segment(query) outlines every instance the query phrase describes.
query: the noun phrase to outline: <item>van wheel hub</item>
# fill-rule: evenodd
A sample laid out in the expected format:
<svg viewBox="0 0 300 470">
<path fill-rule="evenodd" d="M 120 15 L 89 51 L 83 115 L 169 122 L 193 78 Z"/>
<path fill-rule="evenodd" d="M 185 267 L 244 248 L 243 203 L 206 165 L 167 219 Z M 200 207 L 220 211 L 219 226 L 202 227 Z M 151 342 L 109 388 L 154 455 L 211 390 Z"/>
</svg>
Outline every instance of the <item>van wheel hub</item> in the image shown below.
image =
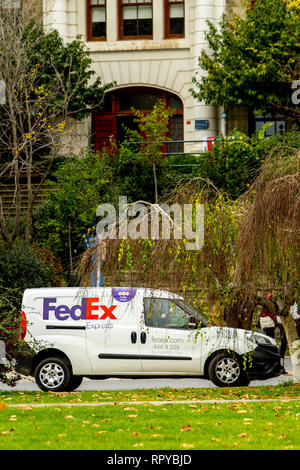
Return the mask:
<svg viewBox="0 0 300 470">
<path fill-rule="evenodd" d="M 223 358 L 217 363 L 216 368 L 216 374 L 219 380 L 224 383 L 229 384 L 234 382 L 239 378 L 240 374 L 240 367 L 238 363 L 235 359 L 231 358 Z"/>
<path fill-rule="evenodd" d="M 48 388 L 55 388 L 62 384 L 64 380 L 65 376 L 63 368 L 58 364 L 56 363 L 46 363 L 41 369 L 39 374 L 41 383 Z"/>
</svg>

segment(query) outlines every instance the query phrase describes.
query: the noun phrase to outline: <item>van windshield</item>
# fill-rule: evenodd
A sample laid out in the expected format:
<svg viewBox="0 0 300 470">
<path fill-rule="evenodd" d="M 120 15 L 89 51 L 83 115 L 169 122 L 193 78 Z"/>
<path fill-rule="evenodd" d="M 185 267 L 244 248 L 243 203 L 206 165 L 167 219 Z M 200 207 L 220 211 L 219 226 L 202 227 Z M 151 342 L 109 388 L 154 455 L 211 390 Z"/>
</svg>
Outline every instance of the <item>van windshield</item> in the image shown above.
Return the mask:
<svg viewBox="0 0 300 470">
<path fill-rule="evenodd" d="M 189 316 L 194 317 L 196 318 L 198 323 L 200 323 L 199 327 L 200 326 L 205 326 L 203 327 L 210 326 L 215 326 L 215 324 L 212 320 L 207 318 L 206 315 L 199 311 L 191 305 L 185 301 L 181 300 L 176 300 L 176 303 L 187 312 Z"/>
</svg>

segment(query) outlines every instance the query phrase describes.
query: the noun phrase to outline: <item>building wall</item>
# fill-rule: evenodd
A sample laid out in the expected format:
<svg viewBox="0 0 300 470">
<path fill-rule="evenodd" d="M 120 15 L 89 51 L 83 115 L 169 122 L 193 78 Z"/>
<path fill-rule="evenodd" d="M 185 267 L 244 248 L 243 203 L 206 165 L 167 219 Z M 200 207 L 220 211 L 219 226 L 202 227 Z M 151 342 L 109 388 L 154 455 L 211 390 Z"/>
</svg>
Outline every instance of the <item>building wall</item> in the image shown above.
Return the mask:
<svg viewBox="0 0 300 470">
<path fill-rule="evenodd" d="M 201 75 L 198 65 L 198 58 L 202 49 L 206 47 L 205 34 L 207 27 L 206 20 L 217 21 L 226 10 L 227 4 L 231 8 L 238 8 L 241 0 L 185 0 L 185 38 L 175 39 L 164 39 L 163 0 L 153 0 L 153 40 L 118 40 L 117 13 L 117 0 L 107 0 L 107 40 L 87 42 L 87 46 L 91 54 L 95 71 L 101 76 L 103 83 L 116 82 L 116 88 L 140 86 L 156 87 L 177 94 L 181 99 L 184 105 L 184 139 L 190 141 L 203 139 L 207 136 L 217 136 L 222 130 L 222 121 L 221 117 L 222 109 L 200 103 L 192 97 L 190 90 L 192 86 L 192 78 L 197 71 Z M 44 0 L 45 28 L 56 28 L 66 41 L 71 41 L 79 35 L 86 39 L 86 0 Z M 195 130 L 195 120 L 208 120 L 210 127 L 206 130 Z M 201 143 L 191 143 L 185 146 L 185 151 L 200 151 L 203 147 Z M 87 121 L 86 126 L 87 135 L 89 130 Z"/>
</svg>

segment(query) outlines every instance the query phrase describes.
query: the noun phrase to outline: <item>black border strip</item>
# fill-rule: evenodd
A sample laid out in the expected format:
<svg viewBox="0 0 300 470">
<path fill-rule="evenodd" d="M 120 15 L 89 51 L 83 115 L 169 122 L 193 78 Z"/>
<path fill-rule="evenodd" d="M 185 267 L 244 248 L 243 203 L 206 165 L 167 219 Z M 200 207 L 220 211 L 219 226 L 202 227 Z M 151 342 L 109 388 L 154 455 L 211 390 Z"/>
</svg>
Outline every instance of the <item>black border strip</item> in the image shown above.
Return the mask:
<svg viewBox="0 0 300 470">
<path fill-rule="evenodd" d="M 99 359 L 127 359 L 132 360 L 130 359 L 149 360 L 180 360 L 187 361 L 192 360 L 192 357 L 182 356 L 171 356 L 149 355 L 141 355 L 119 354 L 107 354 L 103 353 L 105 354 L 100 354 L 98 355 Z"/>
<path fill-rule="evenodd" d="M 48 330 L 86 330 L 86 327 L 84 326 L 76 326 L 52 325 L 47 325 L 46 328 Z"/>
</svg>

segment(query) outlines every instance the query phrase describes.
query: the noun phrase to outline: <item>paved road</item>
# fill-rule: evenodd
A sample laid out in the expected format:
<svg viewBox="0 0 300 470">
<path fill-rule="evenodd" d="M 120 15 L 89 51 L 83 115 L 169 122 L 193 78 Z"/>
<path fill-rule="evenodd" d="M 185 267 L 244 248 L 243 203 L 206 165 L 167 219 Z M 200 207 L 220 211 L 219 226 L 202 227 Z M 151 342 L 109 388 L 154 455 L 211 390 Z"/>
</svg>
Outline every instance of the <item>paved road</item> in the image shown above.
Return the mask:
<svg viewBox="0 0 300 470">
<path fill-rule="evenodd" d="M 138 379 L 115 379 L 100 380 L 94 380 L 84 379 L 77 391 L 124 390 L 144 389 L 170 387 L 171 388 L 215 388 L 215 385 L 210 381 L 204 379 L 192 378 L 176 378 L 146 379 L 142 378 Z M 0 383 L 0 390 L 35 391 L 39 390 L 33 379 L 26 378 L 18 383 L 16 387 L 12 388 Z M 276 385 L 293 379 L 292 375 L 282 375 L 282 376 L 264 381 L 252 381 L 249 386 L 259 386 Z M 285 367 L 287 371 L 292 371 L 290 359 L 285 359 Z"/>
</svg>

